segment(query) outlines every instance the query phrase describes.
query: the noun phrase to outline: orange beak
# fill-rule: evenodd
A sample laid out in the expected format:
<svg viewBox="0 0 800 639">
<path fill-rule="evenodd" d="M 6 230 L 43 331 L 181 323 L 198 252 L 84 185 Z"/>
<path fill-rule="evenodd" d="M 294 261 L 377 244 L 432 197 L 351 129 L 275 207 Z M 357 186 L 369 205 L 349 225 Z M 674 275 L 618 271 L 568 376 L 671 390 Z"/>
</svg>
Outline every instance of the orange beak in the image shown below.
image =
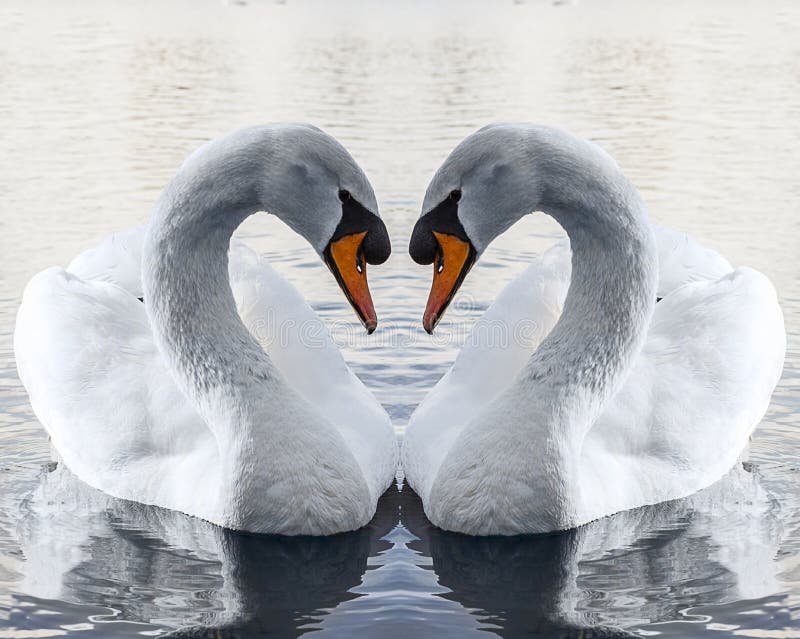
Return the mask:
<svg viewBox="0 0 800 639">
<path fill-rule="evenodd" d="M 333 274 L 342 290 L 369 334 L 373 332 L 377 326 L 377 318 L 367 281 L 366 266 L 366 261 L 363 256 L 362 241 L 368 232 L 364 232 L 347 235 L 335 241 L 330 243 L 324 254 L 326 263 Z"/>
<path fill-rule="evenodd" d="M 431 334 L 475 261 L 475 251 L 470 243 L 462 240 L 456 236 L 433 231 L 439 247 L 434 264 L 433 280 L 423 319 L 423 326 L 426 331 Z"/>
</svg>

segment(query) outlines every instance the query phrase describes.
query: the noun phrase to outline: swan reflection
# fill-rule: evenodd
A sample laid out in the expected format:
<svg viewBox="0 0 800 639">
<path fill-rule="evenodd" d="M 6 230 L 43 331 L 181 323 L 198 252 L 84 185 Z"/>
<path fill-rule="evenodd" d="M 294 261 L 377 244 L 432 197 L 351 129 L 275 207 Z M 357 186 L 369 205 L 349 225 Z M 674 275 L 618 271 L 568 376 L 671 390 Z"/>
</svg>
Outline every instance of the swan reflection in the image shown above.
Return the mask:
<svg viewBox="0 0 800 639">
<path fill-rule="evenodd" d="M 325 537 L 290 537 L 240 534 L 173 511 L 120 500 L 88 488 L 61 466 L 45 476 L 31 499 L 26 504 L 19 537 L 26 560 L 21 591 L 42 599 L 86 602 L 124 611 L 123 617 L 173 627 L 191 625 L 176 632 L 175 636 L 202 636 L 213 629 L 220 636 L 253 636 L 266 629 L 278 636 L 293 636 L 301 628 L 356 595 L 349 591 L 359 584 L 367 566 L 367 558 L 389 544 L 380 541 L 392 525 L 381 511 L 368 526 L 354 532 Z"/>
<path fill-rule="evenodd" d="M 360 531 L 323 538 L 262 536 L 234 533 L 172 511 L 117 500 L 89 489 L 60 467 L 44 476 L 33 497 L 25 503 L 18 534 L 25 558 L 19 596 L 58 602 L 88 603 L 121 611 L 119 618 L 171 629 L 170 637 L 225 637 L 294 636 L 310 631 L 325 636 L 370 636 L 383 628 L 402 629 L 415 636 L 486 636 L 494 631 L 505 637 L 629 637 L 634 629 L 653 622 L 678 620 L 686 608 L 763 597 L 781 592 L 775 558 L 780 542 L 779 507 L 764 489 L 758 474 L 739 468 L 717 485 L 688 499 L 623 513 L 565 533 L 536 536 L 476 538 L 438 530 L 427 521 L 417 496 L 407 488 L 392 488 L 382 499 L 375 519 Z"/>
<path fill-rule="evenodd" d="M 415 497 L 416 510 L 405 522 L 420 540 L 411 546 L 430 556 L 440 584 L 452 591 L 442 596 L 456 601 L 502 631 L 504 637 L 530 636 L 563 637 L 635 636 L 610 626 L 634 627 L 658 621 L 680 618 L 680 611 L 698 605 L 762 597 L 779 591 L 774 560 L 780 543 L 779 507 L 762 488 L 759 476 L 738 466 L 731 474 L 707 490 L 686 499 L 621 513 L 566 532 L 546 535 L 478 538 L 442 531 L 427 522 Z M 407 503 L 406 512 L 414 510 Z"/>
</svg>

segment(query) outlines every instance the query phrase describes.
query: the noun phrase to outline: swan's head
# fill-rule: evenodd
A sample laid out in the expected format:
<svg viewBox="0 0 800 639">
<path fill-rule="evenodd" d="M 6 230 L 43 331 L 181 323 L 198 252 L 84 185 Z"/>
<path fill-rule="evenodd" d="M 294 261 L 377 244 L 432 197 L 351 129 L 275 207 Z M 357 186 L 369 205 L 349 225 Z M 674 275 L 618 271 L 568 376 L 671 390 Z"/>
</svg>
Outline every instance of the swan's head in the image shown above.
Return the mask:
<svg viewBox="0 0 800 639">
<path fill-rule="evenodd" d="M 346 297 L 369 333 L 375 331 L 377 319 L 367 281 L 367 264 L 381 264 L 387 260 L 391 251 L 390 241 L 385 225 L 379 216 L 375 194 L 363 171 L 343 146 L 331 136 L 311 125 L 284 125 L 272 131 L 270 167 L 261 198 L 265 209 L 273 213 L 310 242 L 331 271 Z"/>
<path fill-rule="evenodd" d="M 518 125 L 490 125 L 469 136 L 456 147 L 435 174 L 426 192 L 421 215 L 413 230 L 409 247 L 410 256 L 419 264 L 434 264 L 433 282 L 423 318 L 423 326 L 428 333 L 432 332 L 473 265 L 491 241 L 524 215 L 535 209 L 539 199 L 536 176 L 527 157 L 526 130 Z"/>
</svg>

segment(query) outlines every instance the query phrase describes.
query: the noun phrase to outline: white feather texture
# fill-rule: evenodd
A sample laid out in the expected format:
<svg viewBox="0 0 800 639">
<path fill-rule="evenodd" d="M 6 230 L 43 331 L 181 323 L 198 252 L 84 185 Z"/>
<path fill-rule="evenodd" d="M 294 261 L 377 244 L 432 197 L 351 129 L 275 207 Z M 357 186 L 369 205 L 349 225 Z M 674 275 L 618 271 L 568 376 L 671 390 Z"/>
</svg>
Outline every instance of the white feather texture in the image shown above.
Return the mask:
<svg viewBox="0 0 800 639">
<path fill-rule="evenodd" d="M 171 508 L 232 529 L 288 534 L 328 534 L 358 528 L 372 519 L 378 498 L 396 476 L 397 444 L 388 414 L 348 367 L 322 322 L 293 286 L 273 270 L 265 259 L 229 236 L 244 215 L 229 206 L 243 192 L 254 191 L 245 172 L 254 170 L 242 149 L 269 156 L 258 160 L 255 171 L 265 171 L 260 189 L 269 189 L 270 171 L 281 172 L 277 149 L 299 134 L 310 150 L 323 134 L 314 128 L 295 126 L 286 135 L 280 127 L 253 128 L 207 145 L 190 158 L 162 196 L 150 225 L 116 235 L 77 257 L 66 271 L 55 266 L 36 275 L 26 287 L 16 324 L 15 349 L 18 369 L 35 412 L 67 466 L 83 481 L 116 497 Z M 337 223 L 322 218 L 315 229 L 313 221 L 291 222 L 319 245 Z M 177 192 L 198 206 L 188 211 L 169 199 Z M 368 188 L 363 200 L 375 199 L 366 182 L 346 185 L 355 192 Z M 311 329 L 316 339 L 310 347 L 303 339 Z M 329 189 L 335 201 L 338 183 Z M 283 212 L 277 203 L 270 212 Z"/>
<path fill-rule="evenodd" d="M 623 510 L 688 496 L 720 479 L 735 464 L 764 413 L 782 372 L 786 337 L 774 288 L 766 277 L 750 268 L 733 269 L 724 258 L 680 233 L 650 225 L 639 196 L 610 157 L 595 146 L 558 130 L 524 125 L 486 127 L 457 147 L 434 178 L 426 198 L 426 211 L 454 187 L 463 190 L 458 216 L 478 251 L 531 209 L 548 212 L 566 229 L 570 239 L 554 245 L 512 282 L 479 320 L 456 361 L 412 415 L 404 438 L 403 465 L 406 479 L 422 498 L 427 516 L 440 527 L 470 534 L 538 533 L 571 528 Z M 499 167 L 514 178 L 498 190 L 492 180 Z M 493 225 L 491 200 L 497 199 L 502 218 Z"/>
</svg>

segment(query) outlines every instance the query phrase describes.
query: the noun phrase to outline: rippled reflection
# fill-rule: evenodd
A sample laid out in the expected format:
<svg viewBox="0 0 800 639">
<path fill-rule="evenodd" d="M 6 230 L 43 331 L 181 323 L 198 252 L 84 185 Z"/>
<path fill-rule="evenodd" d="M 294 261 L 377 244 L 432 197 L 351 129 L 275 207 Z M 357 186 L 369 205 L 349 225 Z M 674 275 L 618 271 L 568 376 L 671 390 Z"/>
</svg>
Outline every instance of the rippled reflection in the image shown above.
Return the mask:
<svg viewBox="0 0 800 639">
<path fill-rule="evenodd" d="M 125 618 L 157 621 L 175 626 L 192 625 L 226 632 L 270 630 L 280 636 L 293 636 L 298 626 L 310 623 L 341 603 L 357 596 L 349 591 L 360 583 L 369 555 L 389 545 L 379 540 L 392 526 L 383 513 L 366 529 L 329 538 L 265 536 L 238 534 L 171 511 L 114 499 L 86 487 L 62 468 L 45 474 L 32 498 L 24 503 L 19 532 L 21 549 L 26 558 L 21 589 L 39 599 L 86 601 L 111 609 L 124 610 Z M 191 627 L 181 632 L 190 637 Z"/>
<path fill-rule="evenodd" d="M 681 612 L 710 601 L 756 601 L 776 593 L 782 514 L 780 505 L 768 495 L 757 472 L 739 468 L 714 487 L 688 499 L 627 512 L 562 534 L 505 538 L 475 538 L 434 529 L 424 516 L 419 499 L 410 490 L 393 488 L 382 498 L 376 518 L 363 530 L 327 538 L 290 538 L 239 534 L 169 511 L 114 499 L 86 487 L 61 467 L 43 473 L 32 497 L 23 503 L 18 533 L 24 559 L 20 589 L 27 594 L 16 598 L 10 620 L 18 627 L 31 626 L 38 610 L 58 611 L 58 626 L 84 624 L 87 629 L 143 629 L 121 620 L 149 620 L 149 627 L 179 627 L 167 636 L 182 637 L 294 636 L 303 630 L 351 636 L 381 620 L 381 634 L 394 628 L 403 635 L 417 622 L 422 636 L 468 636 L 481 630 L 499 630 L 505 636 L 636 637 L 624 628 L 680 617 Z M 758 603 L 751 604 L 750 617 L 771 625 L 792 614 L 788 600 L 772 597 L 774 610 L 758 611 Z M 60 601 L 92 602 L 90 610 L 60 605 Z M 796 569 L 800 562 L 792 557 L 788 563 Z"/>
</svg>

